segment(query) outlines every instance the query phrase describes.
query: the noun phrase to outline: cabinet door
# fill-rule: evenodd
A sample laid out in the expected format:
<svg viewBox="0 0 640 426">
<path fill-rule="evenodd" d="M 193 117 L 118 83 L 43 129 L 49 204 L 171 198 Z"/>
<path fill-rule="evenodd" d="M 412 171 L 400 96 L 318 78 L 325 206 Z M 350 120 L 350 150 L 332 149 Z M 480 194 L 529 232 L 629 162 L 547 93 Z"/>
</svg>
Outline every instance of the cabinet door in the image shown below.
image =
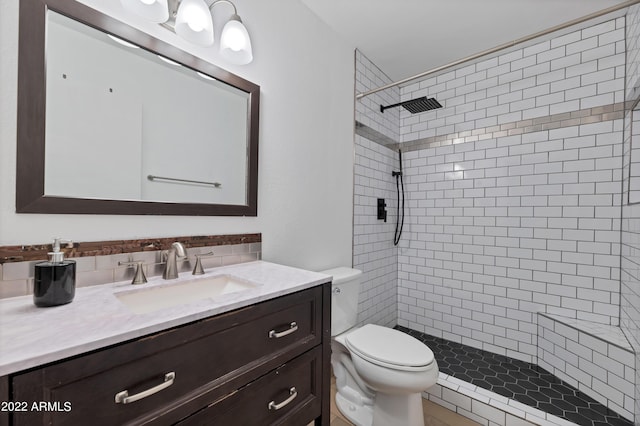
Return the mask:
<svg viewBox="0 0 640 426">
<path fill-rule="evenodd" d="M 60 409 L 13 413 L 13 425 L 117 425 L 155 423 L 173 423 L 182 419 L 321 343 L 322 339 L 322 287 L 316 287 L 208 319 L 159 333 L 128 343 L 44 367 L 12 378 L 13 401 L 48 402 L 60 405 Z M 131 401 L 117 400 L 125 390 Z"/>
<path fill-rule="evenodd" d="M 0 379 L 0 401 L 10 401 L 9 394 L 9 381 L 8 376 L 2 376 Z M 0 426 L 9 426 L 9 411 L 0 411 Z"/>
<path fill-rule="evenodd" d="M 298 426 L 307 424 L 321 414 L 321 400 L 322 350 L 318 347 L 287 363 L 235 392 L 228 394 L 208 407 L 198 412 L 178 424 L 182 426 L 233 425 L 249 426 L 270 425 L 287 425 Z"/>
</svg>

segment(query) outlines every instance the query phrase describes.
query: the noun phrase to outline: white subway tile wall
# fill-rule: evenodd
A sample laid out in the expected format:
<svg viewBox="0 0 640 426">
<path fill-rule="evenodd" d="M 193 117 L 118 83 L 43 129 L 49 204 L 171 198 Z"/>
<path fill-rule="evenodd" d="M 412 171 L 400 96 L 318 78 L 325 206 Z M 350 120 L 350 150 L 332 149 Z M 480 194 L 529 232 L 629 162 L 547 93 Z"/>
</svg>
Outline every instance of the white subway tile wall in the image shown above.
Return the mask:
<svg viewBox="0 0 640 426">
<path fill-rule="evenodd" d="M 397 250 L 393 243 L 397 201 L 395 181 L 391 172 L 398 169 L 398 153 L 379 143 L 357 134 L 355 138 L 353 267 L 363 271 L 363 278 L 360 293 L 358 319 L 359 323 L 374 323 L 387 326 L 394 326 L 397 321 Z M 363 102 L 358 101 L 356 119 L 366 126 L 394 141 L 398 141 L 398 125 L 399 121 L 397 109 L 386 110 L 383 115 L 379 109 L 380 103 L 390 104 L 399 102 L 399 89 L 395 88 L 364 98 Z M 360 52 L 356 50 L 356 91 L 361 92 L 378 87 L 392 81 Z M 387 205 L 387 222 L 377 219 L 377 198 L 384 198 Z"/>
<path fill-rule="evenodd" d="M 636 353 L 636 365 L 640 360 L 640 297 L 640 204 L 628 204 L 624 203 L 622 211 L 621 254 L 621 326 Z M 640 80 L 640 5 L 634 5 L 628 11 L 626 17 L 626 35 L 627 49 L 626 82 L 627 101 L 633 101 L 638 92 L 634 90 Z M 630 124 L 631 120 L 630 114 L 626 114 L 625 119 L 624 152 L 625 150 L 623 174 L 624 180 L 625 201 L 627 200 L 629 185 L 629 171 L 631 140 Z M 635 385 L 635 407 L 634 411 L 636 419 L 640 419 L 640 386 L 640 371 L 636 368 Z"/>
<path fill-rule="evenodd" d="M 585 323 L 587 331 L 583 331 L 579 320 L 569 319 L 553 315 L 538 313 L 538 365 L 629 420 L 634 420 L 635 382 L 635 362 L 633 350 L 618 327 L 601 325 L 595 330 L 592 323 Z"/>
<path fill-rule="evenodd" d="M 638 357 L 640 353 L 640 261 L 640 204 L 624 204 L 622 212 L 621 285 L 620 320 L 621 326 L 634 349 L 636 353 L 636 364 L 640 361 Z M 627 63 L 626 83 L 627 101 L 634 101 L 639 92 L 635 90 L 640 80 L 640 5 L 633 5 L 629 10 L 626 17 Z M 623 175 L 625 180 L 624 184 L 625 196 L 629 192 L 629 170 L 631 143 L 631 114 L 627 113 L 625 117 L 625 136 L 624 141 L 625 151 Z M 640 387 L 640 371 L 636 368 L 635 387 L 635 412 L 636 419 L 640 419 Z"/>
<path fill-rule="evenodd" d="M 401 90 L 401 101 L 423 96 L 435 97 L 444 108 L 414 116 L 405 111 L 400 112 L 400 141 L 404 142 L 527 119 L 532 119 L 558 113 L 612 104 L 624 101 L 625 51 L 625 18 L 621 17 L 501 55 L 405 86 Z"/>
<path fill-rule="evenodd" d="M 360 136 L 356 136 L 356 151 L 354 201 L 354 268 L 363 270 L 363 277 L 360 291 L 358 323 L 374 323 L 387 326 L 394 326 L 397 321 L 397 250 L 393 243 L 397 203 L 395 185 L 391 179 L 391 171 L 397 169 L 398 157 L 396 153 L 385 147 Z M 377 198 L 384 198 L 387 205 L 387 222 L 377 219 Z"/>
<path fill-rule="evenodd" d="M 536 312 L 546 312 L 615 326 L 619 325 L 621 199 L 623 122 L 621 113 L 611 114 L 624 99 L 624 18 L 617 18 L 403 87 L 401 100 L 427 95 L 437 98 L 445 108 L 413 116 L 401 111 L 400 139 L 414 150 L 404 153 L 409 205 L 407 235 L 399 248 L 399 325 L 526 361 L 536 363 Z M 443 135 L 438 143 L 428 147 L 409 142 Z M 551 125 L 549 116 L 556 114 L 560 124 Z"/>
<path fill-rule="evenodd" d="M 395 141 L 399 141 L 399 108 L 386 109 L 382 114 L 379 107 L 382 105 L 387 106 L 400 102 L 400 88 L 395 87 L 364 97 L 356 102 L 356 121 L 370 128 Z M 355 50 L 355 59 L 356 63 L 355 70 L 356 77 L 355 85 L 356 93 L 362 93 L 382 86 L 391 82 L 392 80 L 358 50 Z"/>
<path fill-rule="evenodd" d="M 640 5 L 637 4 L 630 7 L 626 16 L 626 96 L 626 100 L 630 100 L 630 95 L 637 91 L 640 81 Z"/>
<path fill-rule="evenodd" d="M 628 196 L 627 198 L 629 203 L 636 203 L 640 202 L 640 106 L 636 106 L 635 110 L 628 112 L 626 117 L 627 121 L 625 131 L 630 132 L 630 146 L 628 150 L 629 160 L 628 170 Z"/>
</svg>

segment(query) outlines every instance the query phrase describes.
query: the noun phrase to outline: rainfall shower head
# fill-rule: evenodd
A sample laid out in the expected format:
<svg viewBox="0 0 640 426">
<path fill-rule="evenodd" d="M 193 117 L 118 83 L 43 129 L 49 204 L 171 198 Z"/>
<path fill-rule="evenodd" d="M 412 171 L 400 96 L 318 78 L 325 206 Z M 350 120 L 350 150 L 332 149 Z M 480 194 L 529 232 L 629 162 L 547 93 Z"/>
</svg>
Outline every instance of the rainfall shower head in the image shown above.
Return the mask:
<svg viewBox="0 0 640 426">
<path fill-rule="evenodd" d="M 418 98 L 386 106 L 380 105 L 380 110 L 383 114 L 385 109 L 401 106 L 405 108 L 408 111 L 413 114 L 435 109 L 443 107 L 435 98 L 428 98 L 425 96 Z"/>
</svg>

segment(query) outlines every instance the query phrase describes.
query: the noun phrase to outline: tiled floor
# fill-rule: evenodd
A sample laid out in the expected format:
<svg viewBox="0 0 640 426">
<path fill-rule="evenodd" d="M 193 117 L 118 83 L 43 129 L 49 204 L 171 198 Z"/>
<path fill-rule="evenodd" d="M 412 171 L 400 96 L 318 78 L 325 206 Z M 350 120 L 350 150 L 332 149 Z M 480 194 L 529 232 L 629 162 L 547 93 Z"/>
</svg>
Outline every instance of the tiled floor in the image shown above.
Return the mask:
<svg viewBox="0 0 640 426">
<path fill-rule="evenodd" d="M 476 426 L 479 424 L 472 421 L 441 406 L 424 399 L 423 400 L 425 426 Z M 335 403 L 335 379 L 332 379 L 331 398 L 331 415 L 330 426 L 354 426 L 340 412 Z"/>
<path fill-rule="evenodd" d="M 586 395 L 567 384 L 538 366 L 428 335 L 403 327 L 396 328 L 423 341 L 433 352 L 441 372 L 490 391 L 568 420 L 582 426 L 633 426 L 633 424 Z"/>
</svg>

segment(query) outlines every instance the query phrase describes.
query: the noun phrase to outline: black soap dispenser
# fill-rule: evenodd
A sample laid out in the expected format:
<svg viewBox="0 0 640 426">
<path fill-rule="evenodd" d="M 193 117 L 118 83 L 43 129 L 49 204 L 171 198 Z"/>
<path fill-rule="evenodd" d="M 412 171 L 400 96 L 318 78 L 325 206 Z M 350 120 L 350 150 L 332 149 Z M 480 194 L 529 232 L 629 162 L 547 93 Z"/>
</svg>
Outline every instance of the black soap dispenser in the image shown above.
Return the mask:
<svg viewBox="0 0 640 426">
<path fill-rule="evenodd" d="M 50 257 L 49 261 L 40 262 L 35 265 L 34 282 L 34 291 L 33 296 L 34 304 L 39 307 L 47 307 L 61 305 L 69 303 L 74 299 L 75 292 L 76 265 L 75 261 L 64 259 L 64 252 L 60 251 L 61 238 L 55 238 L 53 244 L 53 251 L 48 253 Z M 72 244 L 72 241 L 64 241 L 68 244 Z"/>
</svg>

